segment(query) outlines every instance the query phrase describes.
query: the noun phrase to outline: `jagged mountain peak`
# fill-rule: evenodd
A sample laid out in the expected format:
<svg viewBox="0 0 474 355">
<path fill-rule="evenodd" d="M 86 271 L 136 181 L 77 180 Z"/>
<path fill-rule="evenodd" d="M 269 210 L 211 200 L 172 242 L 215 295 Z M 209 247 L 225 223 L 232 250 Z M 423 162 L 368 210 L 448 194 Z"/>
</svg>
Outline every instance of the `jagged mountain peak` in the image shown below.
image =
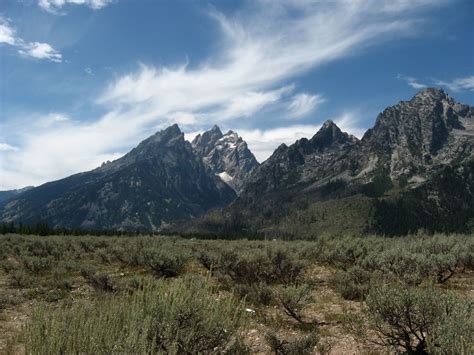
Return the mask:
<svg viewBox="0 0 474 355">
<path fill-rule="evenodd" d="M 124 156 L 91 171 L 77 174 L 54 182 L 48 183 L 23 193 L 0 208 L 0 219 L 7 222 L 35 223 L 39 221 L 45 221 L 54 227 L 129 230 L 159 230 L 174 222 L 190 219 L 210 209 L 228 204 L 235 198 L 235 192 L 213 174 L 193 150 L 190 143 L 186 141 L 179 127 L 175 124 L 158 132 L 146 139 Z"/>
<path fill-rule="evenodd" d="M 435 100 L 446 100 L 453 101 L 453 99 L 441 88 L 436 88 L 432 87 L 430 88 L 426 88 L 421 90 L 413 96 L 413 97 L 410 101 L 412 102 L 418 100 L 424 100 L 428 99 Z"/>
<path fill-rule="evenodd" d="M 209 130 L 196 136 L 192 143 L 193 148 L 201 157 L 206 165 L 227 184 L 233 188 L 237 192 L 239 192 L 251 172 L 259 165 L 254 156 L 248 148 L 247 143 L 239 136 L 237 132 L 230 130 L 224 134 L 220 131 L 219 127 L 215 125 Z"/>
<path fill-rule="evenodd" d="M 206 131 L 201 134 L 199 134 L 193 139 L 192 144 L 194 150 L 198 152 L 202 156 L 207 155 L 212 150 L 215 145 L 217 141 L 223 137 L 223 135 L 220 129 L 216 124 L 210 130 Z"/>
<path fill-rule="evenodd" d="M 160 145 L 167 145 L 169 146 L 175 144 L 179 141 L 184 141 L 184 134 L 176 123 L 170 126 L 157 132 L 151 136 L 142 141 L 134 150 L 139 150 L 146 147 Z"/>
<path fill-rule="evenodd" d="M 433 88 L 429 88 L 419 91 L 410 101 L 402 101 L 395 105 L 387 108 L 378 115 L 374 128 L 368 130 L 362 139 L 363 155 L 368 156 L 377 156 L 379 166 L 390 172 L 391 179 L 397 179 L 403 175 L 414 179 L 425 180 L 426 176 L 434 167 L 442 165 L 456 157 L 460 160 L 470 156 L 471 152 L 473 131 L 472 127 L 473 115 L 469 106 L 456 103 L 454 99 L 441 89 Z"/>
<path fill-rule="evenodd" d="M 340 128 L 331 120 L 326 120 L 317 133 L 312 137 L 310 141 L 311 145 L 319 149 L 332 146 L 335 144 L 349 144 L 354 143 L 358 140 L 355 137 L 345 132 L 342 132 Z"/>
<path fill-rule="evenodd" d="M 466 230 L 474 219 L 473 195 L 474 187 L 474 107 L 458 103 L 442 90 L 430 88 L 421 91 L 408 100 L 389 107 L 378 115 L 375 126 L 366 133 L 360 142 L 341 131 L 334 122 L 327 121 L 310 140 L 303 138 L 288 146 L 282 144 L 275 151 L 252 175 L 237 199 L 226 211 L 226 217 L 238 215 L 244 225 L 243 229 L 284 236 L 306 234 L 312 236 L 325 232 L 330 228 L 338 232 L 347 231 L 389 233 L 404 229 L 402 233 L 412 232 L 419 228 L 432 228 L 436 230 Z"/>
<path fill-rule="evenodd" d="M 210 132 L 214 132 L 218 134 L 221 134 L 222 136 L 222 132 L 220 128 L 217 124 L 214 124 L 212 128 L 208 131 Z"/>
<path fill-rule="evenodd" d="M 329 119 L 325 121 L 320 129 L 320 130 L 329 129 L 339 129 L 339 128 L 335 122 Z"/>
</svg>

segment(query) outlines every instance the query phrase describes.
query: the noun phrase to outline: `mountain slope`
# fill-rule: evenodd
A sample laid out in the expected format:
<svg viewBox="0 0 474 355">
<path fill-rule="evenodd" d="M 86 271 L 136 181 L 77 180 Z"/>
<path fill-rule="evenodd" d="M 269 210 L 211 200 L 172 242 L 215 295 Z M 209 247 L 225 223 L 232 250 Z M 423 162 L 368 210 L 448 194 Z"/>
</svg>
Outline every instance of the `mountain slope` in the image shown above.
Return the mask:
<svg viewBox="0 0 474 355">
<path fill-rule="evenodd" d="M 433 231 L 466 231 L 474 225 L 474 188 L 472 175 L 474 155 L 474 108 L 458 103 L 443 91 L 438 89 L 425 89 L 411 99 L 388 108 L 378 116 L 374 127 L 366 132 L 361 141 L 344 133 L 332 122 L 327 121 L 311 139 L 301 139 L 290 146 L 282 145 L 252 175 L 235 202 L 219 213 L 214 212 L 196 221 L 192 227 L 193 231 L 236 233 L 248 232 L 290 236 L 310 236 L 323 233 L 358 233 L 375 232 L 385 234 L 402 234 L 422 228 Z M 396 221 L 397 228 L 388 220 Z M 453 183 L 459 188 L 449 188 Z"/>
<path fill-rule="evenodd" d="M 253 154 L 248 148 L 247 144 L 236 132 L 230 131 L 223 135 L 219 128 L 216 124 L 212 129 L 196 136 L 192 143 L 193 148 L 211 170 L 239 194 L 243 186 L 252 173 L 259 165 Z"/>
<path fill-rule="evenodd" d="M 184 135 L 176 124 L 148 138 L 123 157 L 91 171 L 74 175 L 64 179 L 48 183 L 26 192 L 16 199 L 8 201 L 1 212 L 1 221 L 9 222 L 35 223 L 39 221 L 48 223 L 52 227 L 123 230 L 134 230 L 151 231 L 160 229 L 175 221 L 193 218 L 214 207 L 226 205 L 235 198 L 235 193 L 225 184 L 213 175 L 194 152 L 190 143 L 184 140 Z"/>
<path fill-rule="evenodd" d="M 7 200 L 16 196 L 33 188 L 33 186 L 28 186 L 20 189 L 8 190 L 0 191 L 0 204 L 1 204 Z"/>
</svg>

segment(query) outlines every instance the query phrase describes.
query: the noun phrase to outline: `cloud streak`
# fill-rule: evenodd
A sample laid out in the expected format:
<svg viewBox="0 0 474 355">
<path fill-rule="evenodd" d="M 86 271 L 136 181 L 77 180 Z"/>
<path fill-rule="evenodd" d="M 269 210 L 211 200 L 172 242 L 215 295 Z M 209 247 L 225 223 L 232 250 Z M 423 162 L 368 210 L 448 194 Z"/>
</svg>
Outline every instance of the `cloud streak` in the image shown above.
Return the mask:
<svg viewBox="0 0 474 355">
<path fill-rule="evenodd" d="M 461 78 L 457 78 L 450 81 L 445 81 L 434 78 L 430 79 L 430 84 L 446 88 L 455 92 L 468 91 L 474 91 L 474 75 Z M 408 85 L 418 90 L 428 87 L 428 85 L 422 83 L 416 78 L 403 75 L 399 74 L 396 79 L 398 79 L 406 81 Z"/>
<path fill-rule="evenodd" d="M 416 78 L 399 74 L 398 76 L 397 74 L 397 79 L 403 80 L 411 87 L 418 90 L 423 89 L 427 87 L 427 85 L 419 82 Z"/>
<path fill-rule="evenodd" d="M 67 5 L 83 5 L 95 10 L 100 9 L 106 6 L 112 2 L 112 0 L 38 0 L 38 5 L 44 10 L 49 12 L 53 14 L 62 14 L 61 9 Z"/>
<path fill-rule="evenodd" d="M 316 107 L 326 101 L 322 95 L 313 95 L 305 93 L 300 93 L 293 96 L 288 106 L 289 113 L 292 118 L 301 118 L 308 115 L 309 113 L 313 112 Z"/>
<path fill-rule="evenodd" d="M 474 75 L 462 78 L 457 78 L 453 80 L 448 82 L 440 80 L 434 79 L 433 80 L 435 84 L 439 86 L 446 87 L 451 90 L 456 92 L 463 91 L 474 91 Z"/>
</svg>

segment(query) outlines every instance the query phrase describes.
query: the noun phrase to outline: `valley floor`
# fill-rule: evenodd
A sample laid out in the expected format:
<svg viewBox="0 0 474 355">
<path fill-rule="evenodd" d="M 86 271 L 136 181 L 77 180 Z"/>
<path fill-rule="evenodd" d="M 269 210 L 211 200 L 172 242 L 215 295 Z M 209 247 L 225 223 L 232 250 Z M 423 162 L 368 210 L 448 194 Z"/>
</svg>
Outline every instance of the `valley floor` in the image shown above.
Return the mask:
<svg viewBox="0 0 474 355">
<path fill-rule="evenodd" d="M 417 236 L 388 239 L 380 237 L 322 237 L 312 241 L 194 240 L 161 236 L 122 237 L 24 236 L 11 234 L 0 236 L 0 354 L 45 353 L 158 353 L 363 354 L 396 353 L 418 348 L 426 353 L 472 353 L 474 349 L 474 236 L 449 235 Z"/>
</svg>

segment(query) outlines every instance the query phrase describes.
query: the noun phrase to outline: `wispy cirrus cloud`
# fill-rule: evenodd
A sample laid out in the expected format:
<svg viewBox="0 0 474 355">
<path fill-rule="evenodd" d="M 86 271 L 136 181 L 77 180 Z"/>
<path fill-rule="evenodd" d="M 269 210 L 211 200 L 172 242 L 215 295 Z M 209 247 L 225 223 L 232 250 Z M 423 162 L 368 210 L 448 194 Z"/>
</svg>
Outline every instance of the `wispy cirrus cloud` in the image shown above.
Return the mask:
<svg viewBox="0 0 474 355">
<path fill-rule="evenodd" d="M 450 81 L 445 81 L 434 78 L 429 79 L 430 85 L 438 86 L 446 88 L 455 92 L 466 91 L 474 91 L 474 76 L 473 75 L 454 79 Z M 412 77 L 399 74 L 396 78 L 406 81 L 408 85 L 416 89 L 421 89 L 429 87 L 427 84 L 421 83 L 419 79 Z"/>
<path fill-rule="evenodd" d="M 419 81 L 419 80 L 413 77 L 407 76 L 400 74 L 397 75 L 397 79 L 399 79 L 405 81 L 408 85 L 417 90 L 427 88 L 427 85 L 420 82 Z"/>
<path fill-rule="evenodd" d="M 102 8 L 113 2 L 113 0 L 38 0 L 38 5 L 43 9 L 51 13 L 56 14 L 62 14 L 61 9 L 68 5 L 83 5 L 95 10 Z"/>
<path fill-rule="evenodd" d="M 18 36 L 14 27 L 12 27 L 11 22 L 4 18 L 0 17 L 0 44 L 5 44 L 16 48 L 19 54 L 25 57 L 40 59 L 43 59 L 59 63 L 62 62 L 62 54 L 48 43 L 36 42 L 27 42 Z"/>
<path fill-rule="evenodd" d="M 456 92 L 463 91 L 474 91 L 474 75 L 470 76 L 469 76 L 462 78 L 457 78 L 450 81 L 445 81 L 434 79 L 433 80 L 434 83 L 439 86 L 445 87 L 451 90 Z"/>
<path fill-rule="evenodd" d="M 327 100 L 321 95 L 313 95 L 306 93 L 300 93 L 293 96 L 288 106 L 289 114 L 290 112 L 290 117 L 295 118 L 301 118 L 308 115 L 310 113 L 312 113 L 317 106 L 325 102 Z"/>
<path fill-rule="evenodd" d="M 317 106 L 319 93 L 297 93 L 292 83 L 295 78 L 311 69 L 332 61 L 359 53 L 374 45 L 421 31 L 425 10 L 445 2 L 441 0 L 357 0 L 311 1 L 307 0 L 275 1 L 261 0 L 247 3 L 246 7 L 232 14 L 224 14 L 215 10 L 209 11 L 209 16 L 215 20 L 219 41 L 216 45 L 217 51 L 201 63 L 190 65 L 174 64 L 165 66 L 141 65 L 134 71 L 112 81 L 103 91 L 96 103 L 107 109 L 108 113 L 96 119 L 79 122 L 73 120 L 45 128 L 40 127 L 33 133 L 31 129 L 21 132 L 21 143 L 19 151 L 2 154 L 8 168 L 3 175 L 1 184 L 8 188 L 18 186 L 20 180 L 35 185 L 93 167 L 124 152 L 155 130 L 176 122 L 180 124 L 188 131 L 196 131 L 213 123 L 245 121 L 252 128 L 252 118 L 263 110 L 274 113 L 288 112 L 288 108 L 295 99 L 294 109 L 301 114 Z M 279 142 L 290 142 L 303 134 L 307 135 L 319 129 L 319 124 L 297 125 L 287 122 L 280 127 L 263 130 L 239 130 L 243 137 L 254 142 L 249 144 L 261 161 L 265 159 Z M 349 115 L 346 125 L 352 130 L 357 128 Z"/>
</svg>

